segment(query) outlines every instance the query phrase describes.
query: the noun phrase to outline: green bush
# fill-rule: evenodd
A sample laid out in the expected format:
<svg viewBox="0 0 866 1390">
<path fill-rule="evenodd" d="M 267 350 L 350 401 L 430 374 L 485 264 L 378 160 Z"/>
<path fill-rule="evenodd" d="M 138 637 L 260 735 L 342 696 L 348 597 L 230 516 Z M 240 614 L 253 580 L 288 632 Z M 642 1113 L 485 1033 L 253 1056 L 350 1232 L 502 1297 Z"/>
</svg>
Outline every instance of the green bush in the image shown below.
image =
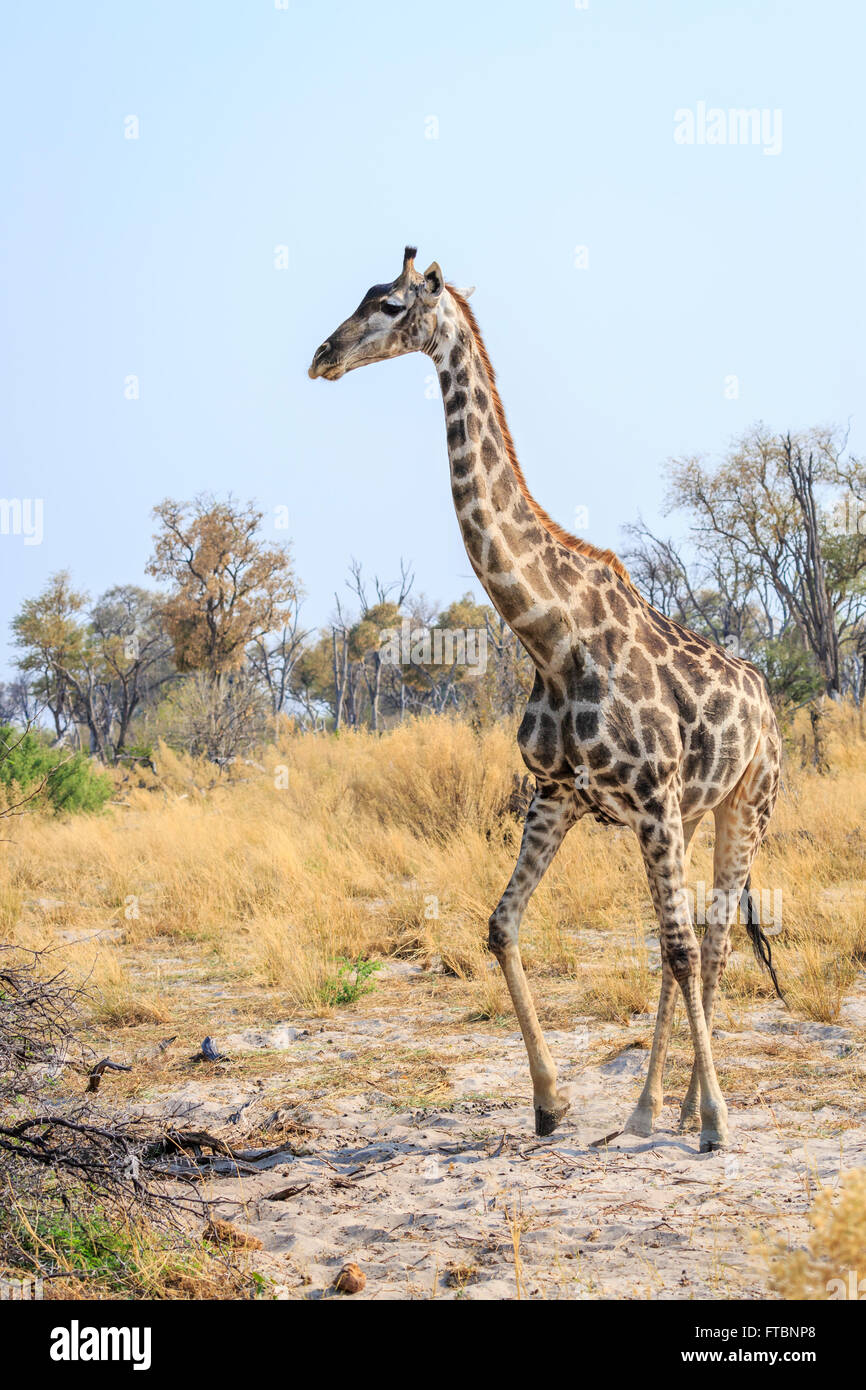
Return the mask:
<svg viewBox="0 0 866 1390">
<path fill-rule="evenodd" d="M 34 808 L 48 804 L 54 811 L 87 812 L 101 810 L 110 797 L 113 789 L 111 780 L 105 773 L 98 771 L 91 759 L 80 752 L 69 753 L 61 749 L 51 748 L 45 736 L 30 730 L 23 735 L 11 726 L 0 726 L 0 783 L 7 789 L 14 783 L 24 797 L 45 779 L 45 785 L 32 804 Z M 18 796 L 14 794 L 6 800 L 18 800 Z"/>
<path fill-rule="evenodd" d="M 360 958 L 354 961 L 340 956 L 336 962 L 338 967 L 337 975 L 327 980 L 323 986 L 320 994 L 324 1004 L 340 1006 L 356 1002 L 360 997 L 372 991 L 375 986 L 370 977 L 383 967 L 381 962 Z"/>
</svg>

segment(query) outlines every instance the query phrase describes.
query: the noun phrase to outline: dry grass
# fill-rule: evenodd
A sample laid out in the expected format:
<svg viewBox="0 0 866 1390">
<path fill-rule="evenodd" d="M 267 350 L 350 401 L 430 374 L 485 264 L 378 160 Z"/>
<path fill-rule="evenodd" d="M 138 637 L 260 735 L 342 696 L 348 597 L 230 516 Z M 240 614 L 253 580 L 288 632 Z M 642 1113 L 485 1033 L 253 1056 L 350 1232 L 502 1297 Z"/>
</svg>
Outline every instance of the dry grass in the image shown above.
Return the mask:
<svg viewBox="0 0 866 1390">
<path fill-rule="evenodd" d="M 149 988 L 143 987 L 123 964 L 115 952 L 108 949 L 97 957 L 89 984 L 89 990 L 92 1001 L 92 1014 L 95 1021 L 108 1028 L 126 1027 L 144 1023 L 163 1023 L 168 1015 Z"/>
<path fill-rule="evenodd" d="M 650 1010 L 654 997 L 655 982 L 650 971 L 645 940 L 641 937 L 635 941 L 630 951 L 615 946 L 610 962 L 593 969 L 588 985 L 578 994 L 577 1006 L 579 1011 L 604 1021 L 628 1024 L 634 1015 L 640 1015 Z"/>
<path fill-rule="evenodd" d="M 847 951 L 840 952 L 822 944 L 803 941 L 799 951 L 799 972 L 786 994 L 792 1013 L 815 1021 L 835 1023 L 839 1021 L 846 995 L 852 987 L 859 973 L 860 963 Z"/>
<path fill-rule="evenodd" d="M 8 869 L 0 894 L 0 917 L 6 937 L 28 945 L 62 942 L 65 961 L 97 985 L 96 1021 L 109 1028 L 162 1018 L 158 984 L 129 971 L 151 957 L 192 949 L 225 974 L 280 990 L 284 1012 L 328 1012 L 322 992 L 338 958 L 394 957 L 440 967 L 468 987 L 470 1005 L 483 1018 L 509 1012 L 506 999 L 487 966 L 486 922 L 514 863 L 521 825 L 507 809 L 514 771 L 521 771 L 512 728 L 481 733 L 445 719 L 409 723 L 381 737 L 352 732 L 336 738 L 288 735 L 232 781 L 163 747 L 157 757 L 158 779 L 148 772 L 127 775 L 121 805 L 95 817 L 29 817 L 16 824 L 13 843 L 2 847 Z M 754 876 L 754 888 L 782 894 L 784 932 L 773 941 L 776 959 L 796 1015 L 835 1022 L 866 955 L 866 750 L 853 710 L 832 711 L 831 776 L 820 777 L 789 762 L 780 803 Z M 530 905 L 521 938 L 527 969 L 575 981 L 575 1007 L 598 1018 L 622 1021 L 652 1009 L 658 982 L 647 961 L 644 930 L 653 926 L 642 866 L 633 837 L 584 821 L 574 830 Z M 747 953 L 740 928 L 725 988 L 728 1004 L 745 1004 L 767 995 L 767 982 Z M 695 839 L 690 876 L 711 881 L 710 820 Z"/>
</svg>

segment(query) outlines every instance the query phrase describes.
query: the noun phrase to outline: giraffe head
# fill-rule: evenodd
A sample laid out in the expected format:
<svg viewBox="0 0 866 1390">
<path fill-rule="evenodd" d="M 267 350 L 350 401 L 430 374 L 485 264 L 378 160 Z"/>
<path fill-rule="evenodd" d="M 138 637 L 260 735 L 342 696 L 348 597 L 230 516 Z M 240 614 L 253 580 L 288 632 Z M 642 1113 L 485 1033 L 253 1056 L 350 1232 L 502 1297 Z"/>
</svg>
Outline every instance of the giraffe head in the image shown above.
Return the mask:
<svg viewBox="0 0 866 1390">
<path fill-rule="evenodd" d="M 437 326 L 438 308 L 444 282 L 440 267 L 435 262 L 422 274 L 414 267 L 415 248 L 406 246 L 401 274 L 390 283 L 375 285 L 367 291 L 358 307 L 316 350 L 308 374 L 312 378 L 323 377 L 333 381 L 357 367 L 423 349 L 432 339 Z"/>
</svg>

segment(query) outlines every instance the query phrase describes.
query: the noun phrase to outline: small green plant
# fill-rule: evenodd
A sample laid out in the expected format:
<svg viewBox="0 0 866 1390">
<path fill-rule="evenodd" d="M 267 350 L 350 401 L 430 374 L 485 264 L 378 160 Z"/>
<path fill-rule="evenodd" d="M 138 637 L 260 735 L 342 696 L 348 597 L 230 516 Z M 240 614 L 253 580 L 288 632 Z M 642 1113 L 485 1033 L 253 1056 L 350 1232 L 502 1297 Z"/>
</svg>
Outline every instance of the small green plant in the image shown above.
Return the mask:
<svg viewBox="0 0 866 1390">
<path fill-rule="evenodd" d="M 122 1286 L 123 1278 L 134 1251 L 134 1236 L 130 1227 L 113 1227 L 102 1210 L 97 1207 L 84 1215 L 74 1216 L 54 1215 L 41 1218 L 35 1226 L 36 1235 L 61 1259 L 71 1273 L 103 1275 L 110 1286 Z"/>
<path fill-rule="evenodd" d="M 81 752 L 67 753 L 60 749 L 52 748 L 43 734 L 29 730 L 22 734 L 8 724 L 0 727 L 0 783 L 7 791 L 7 802 L 14 802 L 38 791 L 32 803 L 34 809 L 47 805 L 56 811 L 84 812 L 101 810 L 112 794 L 112 781 L 106 774 L 97 771 L 92 761 Z"/>
<path fill-rule="evenodd" d="M 25 1265 L 39 1271 L 47 1265 L 73 1278 L 96 1278 L 101 1289 L 113 1295 L 123 1296 L 132 1281 L 128 1275 L 136 1263 L 137 1245 L 135 1227 L 129 1222 L 112 1225 L 106 1213 L 98 1204 L 75 1215 L 60 1210 L 56 1198 L 48 1202 L 28 1211 L 20 1204 L 4 1215 L 0 1227 L 0 1263 L 10 1256 L 14 1265 Z"/>
<path fill-rule="evenodd" d="M 223 1252 L 216 1258 L 195 1234 L 153 1227 L 141 1215 L 105 1210 L 87 1187 L 66 1188 L 63 1209 L 59 1190 L 54 1185 L 35 1202 L 32 1197 L 16 1201 L 0 1213 L 0 1272 L 11 1270 L 41 1274 L 48 1271 L 66 1286 L 60 1297 L 74 1296 L 76 1289 L 86 1288 L 88 1297 L 120 1299 L 224 1299 L 272 1297 L 272 1281 Z"/>
<path fill-rule="evenodd" d="M 327 979 L 322 987 L 321 996 L 324 1003 L 336 1006 L 354 1003 L 362 996 L 371 992 L 375 986 L 371 978 L 375 972 L 381 969 L 381 962 L 362 958 L 351 960 L 346 957 L 338 957 L 337 962 L 337 975 Z"/>
</svg>

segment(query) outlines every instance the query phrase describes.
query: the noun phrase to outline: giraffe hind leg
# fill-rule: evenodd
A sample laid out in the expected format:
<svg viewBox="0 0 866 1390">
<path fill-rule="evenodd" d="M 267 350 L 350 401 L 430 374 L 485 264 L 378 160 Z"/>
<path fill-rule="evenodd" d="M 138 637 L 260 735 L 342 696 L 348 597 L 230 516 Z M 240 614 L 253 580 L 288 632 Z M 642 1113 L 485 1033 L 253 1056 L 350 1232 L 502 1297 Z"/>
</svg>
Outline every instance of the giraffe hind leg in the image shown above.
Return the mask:
<svg viewBox="0 0 866 1390">
<path fill-rule="evenodd" d="M 661 990 L 647 1075 L 641 1095 L 623 1131 L 642 1137 L 648 1137 L 654 1132 L 663 1102 L 663 1072 L 677 1001 L 676 981 L 667 961 L 663 957 Z M 683 824 L 684 864 L 687 872 L 691 842 L 702 817 Z M 653 893 L 654 901 L 658 910 L 655 891 Z"/>
<path fill-rule="evenodd" d="M 662 957 L 683 994 L 700 1081 L 701 1153 L 724 1147 L 727 1142 L 727 1109 L 716 1075 L 709 1035 L 701 1000 L 701 956 L 691 919 L 685 887 L 684 833 L 677 803 L 669 793 L 665 816 L 639 826 L 638 836 L 659 919 Z"/>
<path fill-rule="evenodd" d="M 625 1125 L 623 1132 L 646 1138 L 652 1136 L 663 1104 L 662 1076 L 676 1005 L 676 981 L 667 962 L 663 962 L 661 989 L 648 1072 L 643 1090 L 636 1106 Z"/>
<path fill-rule="evenodd" d="M 713 892 L 701 949 L 702 1004 L 707 1027 L 711 1033 L 718 989 L 731 949 L 730 933 L 740 905 L 751 939 L 764 939 L 754 915 L 750 891 L 751 867 L 765 831 L 775 796 L 775 785 L 766 792 L 764 774 L 774 750 L 761 746 L 737 787 L 715 811 L 716 839 L 714 853 Z M 698 1069 L 695 1063 L 680 1115 L 680 1129 L 685 1131 L 700 1125 L 700 1087 Z"/>
</svg>

